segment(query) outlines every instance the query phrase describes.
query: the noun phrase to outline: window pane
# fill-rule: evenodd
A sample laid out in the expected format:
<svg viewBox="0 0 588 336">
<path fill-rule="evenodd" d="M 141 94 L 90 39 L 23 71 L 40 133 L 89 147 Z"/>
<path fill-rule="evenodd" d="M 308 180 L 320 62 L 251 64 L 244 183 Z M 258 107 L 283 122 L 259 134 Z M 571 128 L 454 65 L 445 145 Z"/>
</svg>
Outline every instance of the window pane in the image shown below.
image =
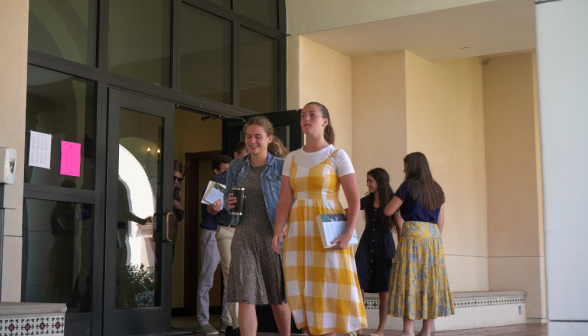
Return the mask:
<svg viewBox="0 0 588 336">
<path fill-rule="evenodd" d="M 117 283 L 116 308 L 125 308 L 159 306 L 161 302 L 156 302 L 155 293 L 160 290 L 160 285 L 157 281 L 157 277 L 159 265 L 156 256 L 156 243 L 153 237 L 154 226 L 152 221 L 147 219 L 161 212 L 162 196 L 162 164 L 161 159 L 163 154 L 163 118 L 126 109 L 120 108 L 120 115 L 118 184 L 117 209 L 117 244 L 116 248 L 117 260 Z"/>
<path fill-rule="evenodd" d="M 286 148 L 290 151 L 290 126 L 288 125 L 286 126 L 274 127 L 274 135 L 280 139 L 283 143 Z"/>
<path fill-rule="evenodd" d="M 181 91 L 229 104 L 231 103 L 231 22 L 202 11 L 186 4 L 182 4 L 181 35 Z"/>
<path fill-rule="evenodd" d="M 162 86 L 170 87 L 170 78 L 171 0 L 125 0 L 123 1 L 110 1 L 109 34 L 109 50 L 108 71 Z"/>
<path fill-rule="evenodd" d="M 209 1 L 219 5 L 230 9 L 231 7 L 231 0 L 209 0 Z"/>
<path fill-rule="evenodd" d="M 66 59 L 72 61 L 92 66 L 96 66 L 97 12 L 97 0 L 63 0 L 59 1 L 43 0 L 30 0 L 29 9 L 29 45 L 30 49 Z"/>
<path fill-rule="evenodd" d="M 278 19 L 277 21 L 278 13 L 277 4 L 276 0 L 235 0 L 236 11 L 248 17 L 273 28 L 277 28 L 278 24 Z"/>
<path fill-rule="evenodd" d="M 241 29 L 240 34 L 240 54 L 239 58 L 240 67 L 239 71 L 240 91 L 240 106 L 247 109 L 264 113 L 278 110 L 278 42 L 262 35 L 246 29 Z"/>
<path fill-rule="evenodd" d="M 91 312 L 92 284 L 92 273 L 91 269 L 93 233 L 93 205 L 84 204 L 30 199 L 25 199 L 24 203 L 23 224 L 23 237 L 22 302 L 67 303 L 67 314 Z"/>
<path fill-rule="evenodd" d="M 25 162 L 25 182 L 51 186 L 65 186 L 80 189 L 94 189 L 95 144 L 96 96 L 96 86 L 94 82 L 30 65 L 29 64 L 27 79 L 26 135 Z M 30 166 L 29 155 L 31 131 L 39 132 L 52 135 L 51 146 L 50 169 Z M 73 142 L 81 145 L 79 177 L 61 174 L 61 145 L 62 141 Z"/>
</svg>

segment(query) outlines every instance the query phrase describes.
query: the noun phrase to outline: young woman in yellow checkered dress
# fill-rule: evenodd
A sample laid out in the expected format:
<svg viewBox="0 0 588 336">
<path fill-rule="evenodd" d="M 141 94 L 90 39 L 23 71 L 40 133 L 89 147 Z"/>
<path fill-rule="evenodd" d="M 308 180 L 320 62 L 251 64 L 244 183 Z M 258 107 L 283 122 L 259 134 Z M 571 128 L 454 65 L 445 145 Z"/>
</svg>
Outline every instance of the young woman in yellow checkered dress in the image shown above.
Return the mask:
<svg viewBox="0 0 588 336">
<path fill-rule="evenodd" d="M 338 332 L 345 333 L 368 327 L 352 249 L 348 245 L 353 233 L 360 209 L 360 201 L 355 172 L 349 158 L 345 152 L 334 147 L 334 133 L 327 108 L 320 103 L 309 103 L 302 109 L 300 122 L 306 137 L 306 146 L 289 154 L 284 164 L 281 191 L 276 218 L 276 223 L 273 240 L 274 251 L 279 254 L 278 243 L 286 236 L 283 251 L 287 298 L 297 327 L 303 329 L 309 335 L 334 335 Z M 339 184 L 342 186 L 348 203 L 348 227 L 345 233 L 332 242 L 337 246 L 324 250 L 315 219 L 318 215 L 344 213 L 344 209 L 338 199 Z"/>
<path fill-rule="evenodd" d="M 395 220 L 399 234 L 399 242 L 391 274 L 388 311 L 389 315 L 403 318 L 403 336 L 414 336 L 414 320 L 423 319 L 423 327 L 418 336 L 430 336 L 433 322 L 438 317 L 454 315 L 452 293 L 449 287 L 441 237 L 444 224 L 444 208 L 445 198 L 443 190 L 433 178 L 425 155 L 417 151 L 407 155 L 404 159 L 405 180 L 400 186 L 392 199 L 384 209 L 384 215 L 389 216 L 395 214 Z M 400 220 L 399 215 L 403 218 L 404 223 Z"/>
</svg>

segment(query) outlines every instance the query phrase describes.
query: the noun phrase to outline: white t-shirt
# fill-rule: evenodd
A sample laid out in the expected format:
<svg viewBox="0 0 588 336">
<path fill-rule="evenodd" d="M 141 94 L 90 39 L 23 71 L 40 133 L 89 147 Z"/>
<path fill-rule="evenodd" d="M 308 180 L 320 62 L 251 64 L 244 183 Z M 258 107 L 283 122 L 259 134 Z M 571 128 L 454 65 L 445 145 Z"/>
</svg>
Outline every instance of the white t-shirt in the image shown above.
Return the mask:
<svg viewBox="0 0 588 336">
<path fill-rule="evenodd" d="M 327 159 L 333 152 L 337 150 L 333 145 L 330 145 L 319 151 L 310 153 L 306 152 L 301 148 L 288 154 L 285 160 L 283 167 L 282 175 L 286 176 L 290 176 L 292 164 L 292 158 L 294 158 L 296 165 L 309 169 L 317 165 Z M 337 176 L 341 177 L 355 172 L 351 161 L 345 150 L 340 149 L 331 159 L 331 162 L 336 172 Z"/>
</svg>

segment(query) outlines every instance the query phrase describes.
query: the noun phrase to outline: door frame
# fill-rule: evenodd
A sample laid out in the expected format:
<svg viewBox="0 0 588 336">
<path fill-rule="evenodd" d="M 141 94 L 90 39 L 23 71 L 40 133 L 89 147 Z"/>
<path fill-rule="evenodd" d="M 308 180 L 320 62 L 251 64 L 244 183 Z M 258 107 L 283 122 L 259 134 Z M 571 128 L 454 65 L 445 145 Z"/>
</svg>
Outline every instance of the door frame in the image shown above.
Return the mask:
<svg viewBox="0 0 588 336">
<path fill-rule="evenodd" d="M 180 313 L 176 316 L 195 316 L 197 313 L 197 302 L 198 298 L 197 291 L 197 287 L 193 284 L 198 284 L 199 278 L 199 258 L 200 248 L 199 244 L 198 215 L 200 211 L 200 204 L 201 196 L 199 192 L 199 160 L 202 159 L 212 158 L 223 153 L 219 150 L 202 152 L 188 153 L 184 153 L 186 170 L 185 175 L 185 208 L 186 210 L 184 220 L 184 305 Z M 190 242 L 190 244 L 185 243 Z"/>
<path fill-rule="evenodd" d="M 108 87 L 108 127 L 106 160 L 107 164 L 106 177 L 106 185 L 104 255 L 104 298 L 102 326 L 102 334 L 108 335 L 169 332 L 171 327 L 171 262 L 172 244 L 167 242 L 156 245 L 156 267 L 159 267 L 157 282 L 162 290 L 156 292 L 155 302 L 161 305 L 152 307 L 121 309 L 116 309 L 116 290 L 117 252 L 116 248 L 117 230 L 117 220 L 119 132 L 120 128 L 120 109 L 125 108 L 139 112 L 156 116 L 163 118 L 162 175 L 162 190 L 171 190 L 172 182 L 165 177 L 173 174 L 174 128 L 174 104 L 169 102 L 116 88 Z M 154 240 L 157 235 L 162 236 L 164 225 L 156 225 L 159 223 L 163 224 L 163 214 L 173 212 L 171 192 L 163 192 L 161 206 L 157 207 L 156 211 L 160 210 L 159 216 L 154 216 Z M 140 323 L 128 323 L 135 320 Z"/>
</svg>

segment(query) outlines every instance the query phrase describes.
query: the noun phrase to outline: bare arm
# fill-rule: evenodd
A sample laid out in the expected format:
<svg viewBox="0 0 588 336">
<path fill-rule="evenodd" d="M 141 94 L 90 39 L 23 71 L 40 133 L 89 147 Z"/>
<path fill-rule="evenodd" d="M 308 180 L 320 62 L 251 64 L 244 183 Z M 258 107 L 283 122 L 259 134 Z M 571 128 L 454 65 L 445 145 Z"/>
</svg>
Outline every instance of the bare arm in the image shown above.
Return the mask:
<svg viewBox="0 0 588 336">
<path fill-rule="evenodd" d="M 437 223 L 440 235 L 442 235 L 444 224 L 444 205 L 442 205 L 440 211 L 438 219 L 438 223 Z"/>
<path fill-rule="evenodd" d="M 278 242 L 281 243 L 285 234 L 287 226 L 287 222 L 290 212 L 292 206 L 294 193 L 290 183 L 290 177 L 282 175 L 280 195 L 277 208 L 275 227 L 274 232 L 274 236 L 272 240 L 272 246 L 275 253 L 279 254 Z"/>
<path fill-rule="evenodd" d="M 347 231 L 341 236 L 335 239 L 332 243 L 337 244 L 331 249 L 336 250 L 344 249 L 348 247 L 349 242 L 353 235 L 360 210 L 360 200 L 357 182 L 355 173 L 353 173 L 340 177 L 340 181 L 346 198 L 348 203 L 347 220 Z"/>
<path fill-rule="evenodd" d="M 399 240 L 402 234 L 403 220 L 399 211 L 397 211 L 394 215 L 394 220 L 397 230 L 397 234 Z"/>
<path fill-rule="evenodd" d="M 394 196 L 392 200 L 387 204 L 384 210 L 384 214 L 387 216 L 391 216 L 398 211 L 403 202 L 398 196 Z"/>
</svg>

